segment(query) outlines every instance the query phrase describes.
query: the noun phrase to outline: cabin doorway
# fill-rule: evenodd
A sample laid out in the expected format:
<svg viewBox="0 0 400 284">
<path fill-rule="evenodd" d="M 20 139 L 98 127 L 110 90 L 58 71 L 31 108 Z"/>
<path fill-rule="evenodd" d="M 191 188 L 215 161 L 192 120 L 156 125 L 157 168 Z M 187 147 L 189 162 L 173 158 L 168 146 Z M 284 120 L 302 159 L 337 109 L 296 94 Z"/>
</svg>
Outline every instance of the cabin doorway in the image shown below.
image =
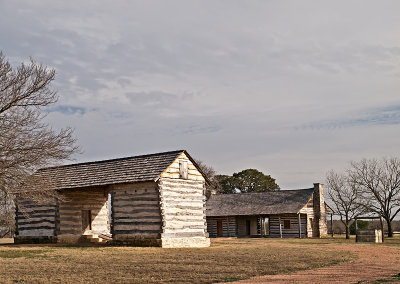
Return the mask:
<svg viewBox="0 0 400 284">
<path fill-rule="evenodd" d="M 251 220 L 246 220 L 246 235 L 249 236 L 251 235 Z"/>
<path fill-rule="evenodd" d="M 82 233 L 93 230 L 92 229 L 92 214 L 91 210 L 82 210 Z"/>
<path fill-rule="evenodd" d="M 217 223 L 217 237 L 222 237 L 223 235 L 223 227 L 222 220 L 218 220 Z"/>
</svg>

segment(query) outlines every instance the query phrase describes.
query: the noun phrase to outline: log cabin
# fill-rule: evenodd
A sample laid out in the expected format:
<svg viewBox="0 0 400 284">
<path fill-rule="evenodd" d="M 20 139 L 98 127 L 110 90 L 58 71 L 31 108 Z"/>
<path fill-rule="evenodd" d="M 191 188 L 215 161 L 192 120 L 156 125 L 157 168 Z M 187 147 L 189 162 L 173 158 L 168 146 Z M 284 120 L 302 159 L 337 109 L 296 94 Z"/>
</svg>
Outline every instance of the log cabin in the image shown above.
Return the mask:
<svg viewBox="0 0 400 284">
<path fill-rule="evenodd" d="M 326 213 L 333 214 L 332 210 L 324 201 L 323 185 L 319 183 L 315 183 L 313 188 L 296 190 L 285 190 L 262 192 L 258 192 L 235 194 L 212 194 L 206 202 L 207 210 L 206 212 L 208 233 L 210 237 L 279 237 L 283 238 L 290 237 L 304 238 L 309 237 L 327 237 L 327 232 Z"/>
<path fill-rule="evenodd" d="M 179 150 L 154 154 L 46 168 L 38 171 L 36 175 L 51 182 L 51 186 L 59 193 L 59 197 L 39 203 L 28 200 L 17 199 L 16 226 L 15 243 L 78 243 L 89 239 L 101 241 L 107 239 L 112 243 L 145 246 L 178 247 L 206 247 L 210 245 L 207 230 L 205 212 L 205 177 L 189 154 L 184 150 Z"/>
</svg>

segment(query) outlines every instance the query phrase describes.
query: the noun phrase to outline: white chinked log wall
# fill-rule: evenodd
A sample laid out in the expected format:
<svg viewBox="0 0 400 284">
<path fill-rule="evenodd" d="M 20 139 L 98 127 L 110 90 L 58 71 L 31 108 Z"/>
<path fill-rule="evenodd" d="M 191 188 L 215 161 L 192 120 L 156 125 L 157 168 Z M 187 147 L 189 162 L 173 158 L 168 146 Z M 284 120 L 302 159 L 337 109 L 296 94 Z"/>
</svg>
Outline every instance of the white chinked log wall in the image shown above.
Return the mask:
<svg viewBox="0 0 400 284">
<path fill-rule="evenodd" d="M 56 202 L 48 202 L 38 203 L 33 201 L 23 200 L 19 200 L 16 215 L 16 234 L 15 241 L 16 243 L 33 242 L 39 242 L 43 241 L 48 242 L 55 242 L 56 240 L 57 207 Z"/>
<path fill-rule="evenodd" d="M 162 232 L 161 237 L 162 247 L 209 247 L 210 241 L 208 237 L 205 210 L 205 179 L 183 152 L 168 168 L 161 176 L 158 183 L 160 198 L 160 204 L 162 219 Z M 181 167 L 184 164 L 187 169 Z"/>
</svg>

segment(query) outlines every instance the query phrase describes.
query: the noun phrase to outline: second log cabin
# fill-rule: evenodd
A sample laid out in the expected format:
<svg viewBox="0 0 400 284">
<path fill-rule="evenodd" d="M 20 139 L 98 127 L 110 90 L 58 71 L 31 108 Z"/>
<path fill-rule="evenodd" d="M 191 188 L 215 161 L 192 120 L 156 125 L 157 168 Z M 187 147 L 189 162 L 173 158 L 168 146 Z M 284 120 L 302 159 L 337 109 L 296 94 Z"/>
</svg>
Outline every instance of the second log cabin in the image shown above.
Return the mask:
<svg viewBox="0 0 400 284">
<path fill-rule="evenodd" d="M 315 183 L 313 188 L 294 190 L 286 190 L 232 194 L 213 194 L 207 201 L 207 222 L 208 232 L 210 237 L 280 237 L 284 238 L 291 237 L 299 238 L 314 237 L 323 237 L 327 236 L 327 221 L 326 214 L 333 214 L 332 209 L 325 203 L 324 198 L 323 185 L 319 183 Z"/>
</svg>

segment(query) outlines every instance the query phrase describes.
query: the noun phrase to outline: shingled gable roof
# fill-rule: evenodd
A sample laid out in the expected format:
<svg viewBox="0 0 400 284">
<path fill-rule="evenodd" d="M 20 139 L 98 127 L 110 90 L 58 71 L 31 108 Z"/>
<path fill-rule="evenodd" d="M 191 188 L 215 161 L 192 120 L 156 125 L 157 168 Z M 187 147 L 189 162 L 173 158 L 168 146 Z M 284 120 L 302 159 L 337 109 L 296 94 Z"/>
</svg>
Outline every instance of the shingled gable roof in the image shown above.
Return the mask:
<svg viewBox="0 0 400 284">
<path fill-rule="evenodd" d="M 207 200 L 206 207 L 206 217 L 229 216 L 267 215 L 297 213 L 307 204 L 313 193 L 313 188 L 308 189 L 292 190 L 287 190 L 233 194 L 225 194 L 213 195 Z"/>
<path fill-rule="evenodd" d="M 184 152 L 193 163 L 194 161 L 185 150 L 174 151 L 166 152 L 144 155 L 122 158 L 99 161 L 82 163 L 46 168 L 40 170 L 35 174 L 44 178 L 48 178 L 56 189 L 67 189 L 85 187 L 139 182 L 148 181 L 157 181 L 162 173 Z"/>
</svg>

